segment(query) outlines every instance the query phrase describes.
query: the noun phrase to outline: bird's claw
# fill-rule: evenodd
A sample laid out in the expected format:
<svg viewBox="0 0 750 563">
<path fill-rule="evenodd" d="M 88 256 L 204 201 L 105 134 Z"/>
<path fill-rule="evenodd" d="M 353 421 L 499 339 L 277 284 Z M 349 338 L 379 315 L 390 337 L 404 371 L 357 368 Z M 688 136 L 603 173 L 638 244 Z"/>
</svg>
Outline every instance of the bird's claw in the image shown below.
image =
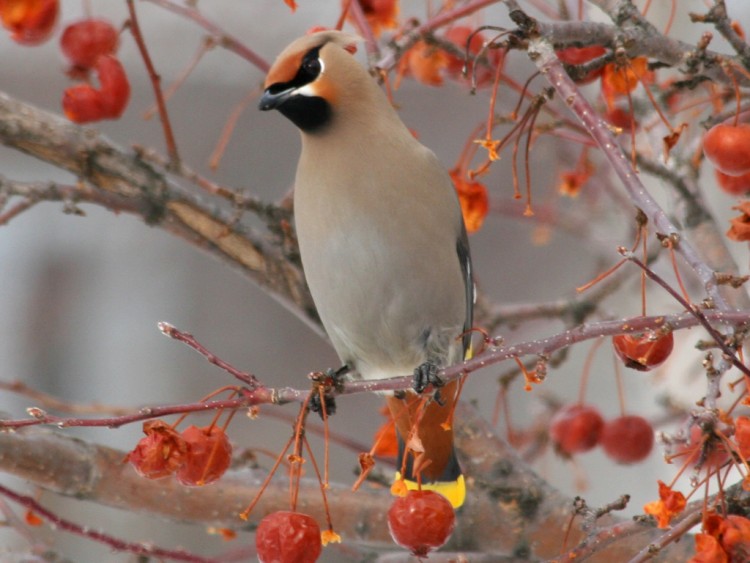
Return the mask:
<svg viewBox="0 0 750 563">
<path fill-rule="evenodd" d="M 413 380 L 413 388 L 416 393 L 421 394 L 427 387 L 431 385 L 436 388 L 442 387 L 444 383 L 438 375 L 438 369 L 437 365 L 429 361 L 427 361 L 418 366 L 414 371 Z"/>
</svg>

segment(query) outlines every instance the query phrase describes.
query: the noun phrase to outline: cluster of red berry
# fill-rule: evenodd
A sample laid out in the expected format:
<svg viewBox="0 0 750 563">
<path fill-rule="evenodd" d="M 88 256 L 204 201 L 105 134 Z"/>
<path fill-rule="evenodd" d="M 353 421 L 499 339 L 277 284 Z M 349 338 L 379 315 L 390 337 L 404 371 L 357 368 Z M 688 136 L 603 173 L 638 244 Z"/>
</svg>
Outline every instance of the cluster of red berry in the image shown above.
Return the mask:
<svg viewBox="0 0 750 563">
<path fill-rule="evenodd" d="M 161 420 L 155 419 L 144 423 L 143 430 L 146 435 L 128 455 L 127 459 L 139 474 L 150 479 L 157 479 L 174 474 L 180 483 L 187 486 L 201 486 L 217 480 L 225 473 L 231 462 L 232 448 L 224 429 L 213 424 L 203 428 L 189 426 L 180 433 L 172 426 Z"/>
<path fill-rule="evenodd" d="M 618 463 L 627 464 L 639 462 L 648 456 L 654 446 L 654 431 L 650 423 L 642 417 L 635 415 L 624 415 L 605 422 L 598 409 L 590 405 L 575 403 L 563 407 L 555 413 L 550 423 L 550 435 L 556 450 L 567 456 L 586 452 L 600 444 L 608 457 Z"/>
<path fill-rule="evenodd" d="M 115 55 L 119 44 L 119 32 L 109 21 L 93 18 L 86 18 L 66 26 L 60 40 L 61 51 L 71 65 L 69 75 L 84 82 L 66 89 L 63 95 L 62 105 L 66 116 L 73 121 L 80 123 L 119 118 L 127 107 L 130 96 L 130 85 L 122 65 Z M 0 0 L 0 22 L 10 33 L 13 40 L 20 44 L 30 46 L 41 44 L 52 36 L 59 16 L 59 0 Z M 99 82 L 99 88 L 95 88 L 88 80 L 92 70 Z"/>
<path fill-rule="evenodd" d="M 439 493 L 429 490 L 411 490 L 394 501 L 388 512 L 388 525 L 392 538 L 398 545 L 407 549 L 415 556 L 421 558 L 444 545 L 450 537 L 455 525 L 455 513 L 449 501 Z M 309 515 L 295 511 L 276 511 L 265 516 L 260 522 L 256 531 L 256 547 L 258 558 L 261 562 L 292 563 L 314 563 L 321 554 L 322 546 L 328 541 L 326 532 L 322 533 L 315 519 Z"/>
<path fill-rule="evenodd" d="M 567 405 L 557 411 L 550 422 L 550 436 L 557 451 L 568 456 L 588 451 L 600 444 L 605 454 L 617 463 L 626 464 L 636 463 L 645 459 L 650 453 L 654 444 L 654 431 L 652 425 L 645 418 L 635 415 L 623 415 L 606 422 L 595 407 L 580 402 Z M 648 371 L 664 362 L 670 354 L 674 344 L 672 331 L 663 333 L 623 334 L 614 336 L 612 340 L 615 352 L 626 367 L 640 371 Z"/>
</svg>

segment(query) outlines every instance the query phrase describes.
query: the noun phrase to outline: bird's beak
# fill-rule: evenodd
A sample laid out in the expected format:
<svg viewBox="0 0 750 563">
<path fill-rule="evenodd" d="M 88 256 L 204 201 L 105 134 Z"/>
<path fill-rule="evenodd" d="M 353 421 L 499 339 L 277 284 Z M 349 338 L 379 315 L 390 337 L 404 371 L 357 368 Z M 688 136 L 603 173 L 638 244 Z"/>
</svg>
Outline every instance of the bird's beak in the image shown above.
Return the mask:
<svg viewBox="0 0 750 563">
<path fill-rule="evenodd" d="M 270 88 L 265 90 L 259 101 L 259 110 L 265 111 L 278 108 L 280 106 L 295 92 L 295 88 L 290 88 L 277 92 L 272 92 Z"/>
</svg>

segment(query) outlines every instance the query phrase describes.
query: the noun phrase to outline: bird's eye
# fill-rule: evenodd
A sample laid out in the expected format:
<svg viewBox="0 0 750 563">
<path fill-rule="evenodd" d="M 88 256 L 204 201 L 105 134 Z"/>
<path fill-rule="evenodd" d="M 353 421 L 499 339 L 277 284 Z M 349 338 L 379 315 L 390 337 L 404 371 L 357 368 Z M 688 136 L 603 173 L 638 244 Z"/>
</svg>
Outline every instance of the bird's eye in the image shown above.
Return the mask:
<svg viewBox="0 0 750 563">
<path fill-rule="evenodd" d="M 303 61 L 303 70 L 309 75 L 313 77 L 317 77 L 321 70 L 321 61 L 317 58 L 311 58 Z"/>
</svg>

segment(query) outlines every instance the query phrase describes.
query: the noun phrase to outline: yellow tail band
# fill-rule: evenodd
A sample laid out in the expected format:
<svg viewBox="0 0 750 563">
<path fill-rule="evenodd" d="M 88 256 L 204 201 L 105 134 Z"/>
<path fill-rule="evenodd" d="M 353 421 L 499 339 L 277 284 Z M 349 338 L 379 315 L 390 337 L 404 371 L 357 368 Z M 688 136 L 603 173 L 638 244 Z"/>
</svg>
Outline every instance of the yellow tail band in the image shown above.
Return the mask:
<svg viewBox="0 0 750 563">
<path fill-rule="evenodd" d="M 465 479 L 463 475 L 459 475 L 455 481 L 422 483 L 421 486 L 415 481 L 403 479 L 400 472 L 396 472 L 394 480 L 397 481 L 401 480 L 406 486 L 407 490 L 429 490 L 434 491 L 442 495 L 450 502 L 454 509 L 461 507 L 465 501 L 466 493 Z"/>
</svg>

